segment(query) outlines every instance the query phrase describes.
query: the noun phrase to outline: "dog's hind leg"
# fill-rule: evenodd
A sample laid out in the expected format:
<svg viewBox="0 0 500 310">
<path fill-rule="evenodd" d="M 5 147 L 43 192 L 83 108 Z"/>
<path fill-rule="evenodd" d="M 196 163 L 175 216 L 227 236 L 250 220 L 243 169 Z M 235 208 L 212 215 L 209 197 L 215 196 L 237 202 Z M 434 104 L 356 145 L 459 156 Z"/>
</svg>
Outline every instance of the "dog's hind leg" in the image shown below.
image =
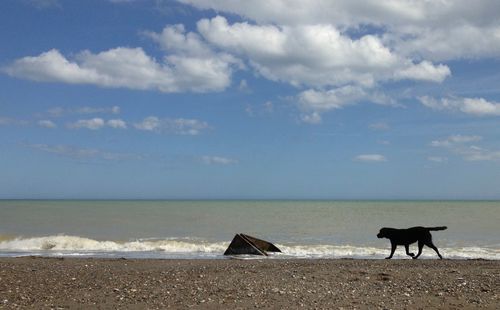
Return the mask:
<svg viewBox="0 0 500 310">
<path fill-rule="evenodd" d="M 397 244 L 396 246 L 396 244 L 391 242 L 391 252 L 389 256 L 384 259 L 391 259 L 396 249 Z"/>
<path fill-rule="evenodd" d="M 414 259 L 416 259 L 421 255 L 424 244 L 422 241 L 418 241 L 418 251 L 417 255 L 412 257 Z"/>
<path fill-rule="evenodd" d="M 443 259 L 437 248 L 432 242 L 433 241 L 430 241 L 426 242 L 426 245 L 431 248 L 436 252 L 440 259 Z"/>
<path fill-rule="evenodd" d="M 414 257 L 415 254 L 410 252 L 409 251 L 409 245 L 407 245 L 409 244 L 405 245 L 406 254 L 412 257 Z"/>
</svg>

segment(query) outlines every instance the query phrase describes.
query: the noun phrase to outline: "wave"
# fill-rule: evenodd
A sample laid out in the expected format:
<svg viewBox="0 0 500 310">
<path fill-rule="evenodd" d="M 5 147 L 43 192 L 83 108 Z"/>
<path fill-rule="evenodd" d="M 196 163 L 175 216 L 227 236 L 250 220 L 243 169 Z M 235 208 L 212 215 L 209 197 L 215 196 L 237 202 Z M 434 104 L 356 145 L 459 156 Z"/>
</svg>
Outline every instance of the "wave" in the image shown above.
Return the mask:
<svg viewBox="0 0 500 310">
<path fill-rule="evenodd" d="M 51 256 L 75 256 L 79 255 L 92 256 L 124 256 L 132 258 L 220 258 L 230 242 L 211 242 L 197 238 L 179 238 L 141 239 L 123 242 L 117 241 L 101 241 L 78 236 L 56 235 L 49 236 L 26 238 L 19 237 L 0 240 L 0 256 L 46 255 Z M 283 253 L 274 254 L 269 257 L 274 258 L 362 258 L 379 259 L 388 255 L 389 249 L 367 246 L 348 245 L 300 244 L 276 244 L 282 249 Z M 443 247 L 439 249 L 446 258 L 463 259 L 483 259 L 500 260 L 500 249 L 483 247 Z M 435 253 L 429 249 L 424 249 L 422 258 L 436 258 Z M 395 254 L 395 258 L 408 258 L 400 248 Z"/>
<path fill-rule="evenodd" d="M 282 251 L 294 257 L 313 258 L 372 258 L 377 259 L 386 257 L 390 252 L 389 248 L 382 248 L 366 246 L 338 245 L 293 245 L 291 246 L 281 246 Z M 456 259 L 479 259 L 500 260 L 500 250 L 498 249 L 479 247 L 443 247 L 439 249 L 445 258 Z M 436 258 L 437 256 L 433 250 L 424 248 L 421 258 Z M 411 259 L 404 252 L 403 248 L 399 248 L 394 255 L 394 258 L 404 258 Z"/>
<path fill-rule="evenodd" d="M 176 253 L 191 252 L 204 252 L 208 253 L 224 251 L 229 243 L 225 242 L 216 243 L 184 241 L 184 239 L 140 239 L 126 242 L 110 241 L 99 241 L 92 239 L 76 236 L 56 235 L 58 236 L 51 236 L 28 238 L 16 238 L 11 240 L 0 242 L 0 251 L 92 251 L 115 252 L 159 251 Z"/>
</svg>

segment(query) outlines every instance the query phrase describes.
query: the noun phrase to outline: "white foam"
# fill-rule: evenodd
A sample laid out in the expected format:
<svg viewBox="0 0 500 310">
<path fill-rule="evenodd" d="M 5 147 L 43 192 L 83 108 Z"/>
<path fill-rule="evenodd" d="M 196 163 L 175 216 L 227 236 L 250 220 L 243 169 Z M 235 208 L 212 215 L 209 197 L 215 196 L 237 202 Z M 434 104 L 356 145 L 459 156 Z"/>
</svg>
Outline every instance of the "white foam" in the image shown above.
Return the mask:
<svg viewBox="0 0 500 310">
<path fill-rule="evenodd" d="M 76 236 L 58 235 L 28 238 L 16 238 L 0 242 L 0 256 L 26 255 L 101 256 L 111 256 L 120 255 L 129 257 L 166 258 L 208 258 L 221 257 L 230 242 L 211 242 L 197 238 L 180 238 L 142 239 L 124 242 L 112 241 L 100 241 L 88 238 Z M 383 258 L 388 255 L 390 249 L 368 246 L 346 245 L 332 245 L 318 244 L 314 245 L 292 244 L 277 244 L 284 253 L 272 254 L 270 258 L 363 258 L 376 259 Z M 443 247 L 439 249 L 445 258 L 464 259 L 483 259 L 500 260 L 500 249 L 484 247 Z M 436 254 L 431 249 L 425 248 L 421 258 L 435 258 Z M 404 248 L 398 248 L 394 256 L 396 258 L 409 258 L 404 252 Z"/>
<path fill-rule="evenodd" d="M 172 253 L 197 253 L 195 252 L 208 253 L 219 252 L 224 251 L 228 244 L 227 242 L 214 243 L 204 242 L 193 242 L 176 239 L 146 240 L 138 240 L 126 242 L 106 241 L 99 241 L 87 238 L 75 236 L 58 235 L 56 236 L 51 236 L 28 238 L 16 238 L 8 241 L 0 242 L 0 251 L 72 251 L 129 252 L 161 251 Z"/>
<path fill-rule="evenodd" d="M 390 249 L 386 248 L 379 248 L 367 246 L 337 245 L 278 245 L 286 255 L 305 258 L 383 258 L 389 255 Z M 494 260 L 500 260 L 500 249 L 473 247 L 458 247 L 456 248 L 440 248 L 440 252 L 445 258 L 462 259 L 478 259 L 478 258 Z M 421 258 L 435 258 L 436 254 L 432 249 L 424 248 Z M 404 253 L 404 248 L 398 248 L 394 255 L 394 258 L 411 258 Z"/>
</svg>

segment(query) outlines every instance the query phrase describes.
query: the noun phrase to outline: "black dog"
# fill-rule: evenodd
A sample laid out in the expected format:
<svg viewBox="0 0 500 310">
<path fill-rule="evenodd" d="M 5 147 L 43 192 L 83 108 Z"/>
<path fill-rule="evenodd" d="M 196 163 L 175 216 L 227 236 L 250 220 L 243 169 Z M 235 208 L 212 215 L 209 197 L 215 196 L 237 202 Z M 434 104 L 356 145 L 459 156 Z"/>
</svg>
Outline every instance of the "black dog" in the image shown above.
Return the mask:
<svg viewBox="0 0 500 310">
<path fill-rule="evenodd" d="M 418 258 L 421 255 L 423 246 L 426 245 L 431 248 L 435 250 L 435 251 L 441 260 L 442 258 L 436 246 L 432 242 L 432 237 L 429 231 L 436 231 L 448 229 L 444 226 L 439 227 L 414 227 L 406 229 L 382 228 L 377 235 L 378 238 L 386 238 L 390 239 L 391 245 L 391 252 L 389 257 L 386 257 L 386 259 L 391 259 L 396 249 L 397 245 L 405 245 L 406 254 L 410 256 L 414 259 Z M 409 245 L 418 241 L 418 251 L 417 256 L 409 252 Z"/>
</svg>

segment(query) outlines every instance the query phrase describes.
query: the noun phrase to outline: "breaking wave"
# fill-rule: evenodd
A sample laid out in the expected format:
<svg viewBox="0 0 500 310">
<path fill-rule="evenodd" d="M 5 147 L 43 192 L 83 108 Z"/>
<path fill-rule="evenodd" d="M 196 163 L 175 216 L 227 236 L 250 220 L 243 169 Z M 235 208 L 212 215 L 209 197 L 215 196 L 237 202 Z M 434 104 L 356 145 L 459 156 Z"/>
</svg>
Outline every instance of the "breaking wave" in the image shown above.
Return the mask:
<svg viewBox="0 0 500 310">
<path fill-rule="evenodd" d="M 129 241 L 102 241 L 76 236 L 57 235 L 27 238 L 17 237 L 8 239 L 4 238 L 0 239 L 0 256 L 21 256 L 32 255 L 57 256 L 121 257 L 134 258 L 222 258 L 222 254 L 230 242 L 211 242 L 196 238 L 179 238 L 141 239 Z M 380 259 L 388 255 L 390 249 L 366 246 L 342 245 L 323 245 L 277 244 L 284 253 L 270 254 L 271 258 L 356 258 Z M 445 258 L 462 259 L 483 259 L 500 260 L 500 252 L 499 248 L 477 247 L 440 247 L 440 251 Z M 435 253 L 429 249 L 424 249 L 422 258 L 435 258 Z M 408 258 L 401 248 L 395 253 L 395 258 Z"/>
<path fill-rule="evenodd" d="M 17 238 L 10 240 L 0 242 L 0 251 L 83 251 L 124 252 L 138 252 L 151 251 L 179 253 L 186 252 L 197 252 L 208 253 L 224 251 L 228 244 L 228 242 L 212 243 L 201 241 L 195 242 L 182 239 L 163 239 L 159 240 L 151 239 L 140 239 L 132 241 L 123 242 L 113 241 L 99 241 L 92 239 L 82 237 L 74 236 L 56 235 L 58 236 L 51 236 L 28 238 Z"/>
</svg>

